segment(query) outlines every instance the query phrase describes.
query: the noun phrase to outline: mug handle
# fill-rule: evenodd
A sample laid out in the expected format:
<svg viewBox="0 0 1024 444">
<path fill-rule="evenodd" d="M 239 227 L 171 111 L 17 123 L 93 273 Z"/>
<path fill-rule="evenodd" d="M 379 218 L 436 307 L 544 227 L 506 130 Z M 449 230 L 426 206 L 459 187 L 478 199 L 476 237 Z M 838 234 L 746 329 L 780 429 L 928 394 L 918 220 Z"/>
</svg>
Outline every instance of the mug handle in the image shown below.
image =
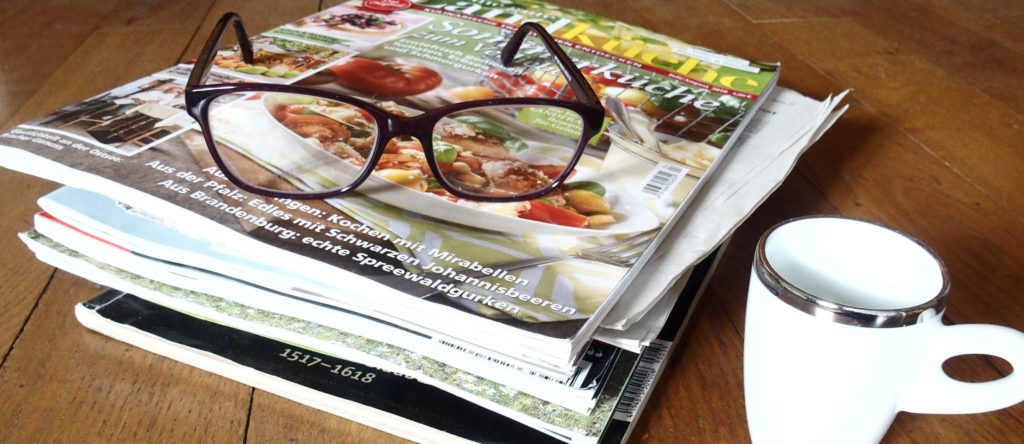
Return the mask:
<svg viewBox="0 0 1024 444">
<path fill-rule="evenodd" d="M 1007 327 L 983 324 L 941 326 L 933 338 L 930 351 L 917 381 L 903 398 L 899 410 L 916 413 L 959 414 L 988 412 L 1011 406 L 1024 400 L 1024 333 Z M 978 383 L 962 382 L 949 377 L 942 369 L 942 363 L 952 357 L 969 354 L 980 354 L 996 356 L 1006 360 L 1014 367 L 1012 373 L 1000 379 Z"/>
</svg>

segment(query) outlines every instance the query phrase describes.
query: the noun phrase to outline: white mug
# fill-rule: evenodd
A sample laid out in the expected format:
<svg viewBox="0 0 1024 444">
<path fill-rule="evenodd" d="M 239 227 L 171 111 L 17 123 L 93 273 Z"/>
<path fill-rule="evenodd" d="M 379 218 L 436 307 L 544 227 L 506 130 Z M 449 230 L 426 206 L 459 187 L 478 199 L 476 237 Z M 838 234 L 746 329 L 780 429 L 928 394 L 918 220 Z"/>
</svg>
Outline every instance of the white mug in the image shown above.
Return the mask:
<svg viewBox="0 0 1024 444">
<path fill-rule="evenodd" d="M 998 325 L 942 325 L 941 318 L 947 303 L 949 281 L 945 266 L 928 248 L 913 238 L 873 223 L 840 217 L 818 216 L 785 221 L 764 233 L 757 246 L 749 288 L 744 345 L 744 385 L 747 417 L 753 443 L 868 443 L 880 441 L 898 412 L 935 413 L 978 413 L 1007 407 L 1024 400 L 1024 333 Z M 995 355 L 1006 360 L 1016 369 L 1010 375 L 991 382 L 967 383 L 949 378 L 940 367 L 948 358 L 967 354 Z"/>
</svg>

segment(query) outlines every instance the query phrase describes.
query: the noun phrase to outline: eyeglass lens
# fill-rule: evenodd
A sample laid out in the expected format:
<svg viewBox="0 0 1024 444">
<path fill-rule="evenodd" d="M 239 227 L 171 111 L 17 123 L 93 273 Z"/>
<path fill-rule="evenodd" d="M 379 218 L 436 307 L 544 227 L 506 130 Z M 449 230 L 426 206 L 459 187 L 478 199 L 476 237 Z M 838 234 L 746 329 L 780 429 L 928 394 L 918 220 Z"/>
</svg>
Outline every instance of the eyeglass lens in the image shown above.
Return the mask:
<svg viewBox="0 0 1024 444">
<path fill-rule="evenodd" d="M 419 191 L 448 195 L 441 182 L 466 194 L 477 196 L 518 196 L 541 190 L 564 172 L 577 151 L 583 130 L 583 119 L 571 109 L 542 105 L 500 105 L 461 110 L 442 118 L 434 125 L 429 145 L 441 177 L 435 177 L 428 164 L 423 141 L 408 137 L 396 137 L 386 143 L 374 170 L 376 176 Z M 266 91 L 254 94 L 212 110 L 209 117 L 210 129 L 219 156 L 233 175 L 241 181 L 266 190 L 297 195 L 337 190 L 353 184 L 368 166 L 379 136 L 377 124 L 370 113 L 354 105 L 316 96 Z M 383 108 L 394 114 L 402 115 L 406 111 L 392 104 Z"/>
</svg>

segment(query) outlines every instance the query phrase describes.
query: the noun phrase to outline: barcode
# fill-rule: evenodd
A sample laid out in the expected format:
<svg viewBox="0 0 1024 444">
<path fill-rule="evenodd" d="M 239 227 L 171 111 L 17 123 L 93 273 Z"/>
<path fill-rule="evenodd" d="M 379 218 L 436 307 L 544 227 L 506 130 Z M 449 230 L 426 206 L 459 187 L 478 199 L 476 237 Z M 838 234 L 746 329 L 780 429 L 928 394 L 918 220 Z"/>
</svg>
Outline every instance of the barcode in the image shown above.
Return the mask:
<svg viewBox="0 0 1024 444">
<path fill-rule="evenodd" d="M 472 350 L 460 345 L 441 339 L 437 339 L 437 342 L 451 348 L 488 361 L 529 375 L 541 379 L 565 385 L 567 381 L 560 380 L 522 367 L 506 361 Z"/>
<path fill-rule="evenodd" d="M 659 197 L 667 190 L 671 188 L 679 178 L 686 170 L 682 166 L 666 163 L 660 163 L 651 175 L 647 179 L 641 190 L 644 193 Z"/>
<path fill-rule="evenodd" d="M 613 419 L 631 422 L 642 404 L 653 384 L 658 371 L 667 356 L 671 343 L 663 340 L 653 340 L 643 351 L 634 371 L 624 389 L 614 412 Z"/>
</svg>

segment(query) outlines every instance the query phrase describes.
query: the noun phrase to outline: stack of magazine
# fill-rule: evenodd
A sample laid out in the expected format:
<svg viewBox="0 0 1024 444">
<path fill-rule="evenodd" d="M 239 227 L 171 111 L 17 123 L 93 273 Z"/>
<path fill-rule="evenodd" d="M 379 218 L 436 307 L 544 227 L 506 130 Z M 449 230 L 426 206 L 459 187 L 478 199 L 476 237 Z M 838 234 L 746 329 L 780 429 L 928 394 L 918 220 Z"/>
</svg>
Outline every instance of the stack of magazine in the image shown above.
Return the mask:
<svg viewBox="0 0 1024 444">
<path fill-rule="evenodd" d="M 572 176 L 557 193 L 527 202 L 483 203 L 457 198 L 441 190 L 415 153 L 400 151 L 357 192 L 322 200 L 299 200 L 248 193 L 233 184 L 216 165 L 196 122 L 184 112 L 184 85 L 192 66 L 174 66 L 0 134 L 0 165 L 68 185 L 41 198 L 34 226 L 21 237 L 42 261 L 112 288 L 75 309 L 84 326 L 158 353 L 404 437 L 422 441 L 555 442 L 624 441 L 713 266 L 715 249 L 788 173 L 799 156 L 838 116 L 838 98 L 819 102 L 775 86 L 779 67 L 725 55 L 592 14 L 533 1 L 488 2 L 431 0 L 423 2 L 348 2 L 252 37 L 253 57 L 232 45 L 217 52 L 208 82 L 297 84 L 364 98 L 397 113 L 414 114 L 463 101 L 499 97 L 564 98 L 569 85 L 542 51 L 525 43 L 522 66 L 504 66 L 495 56 L 516 26 L 525 21 L 540 23 L 557 39 L 608 108 L 601 133 L 590 141 Z M 331 148 L 313 125 L 355 128 L 351 116 L 328 112 L 330 105 L 287 102 L 272 94 L 240 94 L 221 98 L 210 115 L 231 137 L 215 141 L 255 178 L 303 190 L 330 178 L 314 167 L 297 174 L 289 165 L 313 159 Z M 474 145 L 459 137 L 433 143 L 466 161 L 463 168 L 511 163 L 542 171 L 567 122 L 524 106 L 515 112 L 459 119 L 458 126 L 480 136 Z M 506 118 L 533 127 L 530 139 L 507 130 Z M 502 181 L 489 173 L 479 180 Z"/>
</svg>

